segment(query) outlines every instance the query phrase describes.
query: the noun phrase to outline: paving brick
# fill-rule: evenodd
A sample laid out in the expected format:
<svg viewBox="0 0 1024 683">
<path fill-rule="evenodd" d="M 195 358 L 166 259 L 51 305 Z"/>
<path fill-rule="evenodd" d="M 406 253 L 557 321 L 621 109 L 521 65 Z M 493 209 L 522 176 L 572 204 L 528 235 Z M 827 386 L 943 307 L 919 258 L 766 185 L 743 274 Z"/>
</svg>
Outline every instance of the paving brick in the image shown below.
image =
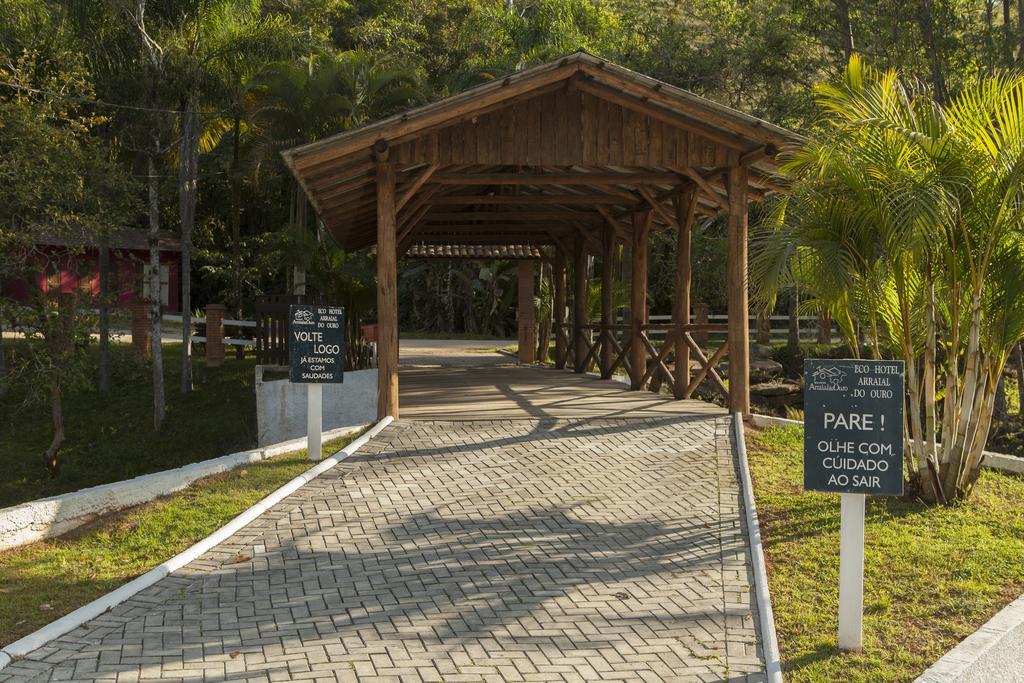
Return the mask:
<svg viewBox="0 0 1024 683">
<path fill-rule="evenodd" d="M 277 505 L 250 526 L 189 565 L 96 620 L 0 671 L 0 680 L 136 681 L 163 680 L 343 681 L 348 680 L 763 680 L 740 494 L 728 417 L 672 415 L 651 417 L 394 423 L 354 456 Z M 245 563 L 232 562 L 241 550 L 255 558 Z"/>
</svg>

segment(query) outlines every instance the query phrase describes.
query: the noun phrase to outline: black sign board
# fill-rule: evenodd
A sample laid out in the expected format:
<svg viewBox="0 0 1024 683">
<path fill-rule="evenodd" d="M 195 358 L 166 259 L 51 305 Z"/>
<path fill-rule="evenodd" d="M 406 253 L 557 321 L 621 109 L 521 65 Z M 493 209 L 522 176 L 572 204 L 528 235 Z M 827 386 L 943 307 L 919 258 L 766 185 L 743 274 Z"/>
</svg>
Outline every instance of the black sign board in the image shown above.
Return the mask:
<svg viewBox="0 0 1024 683">
<path fill-rule="evenodd" d="M 296 383 L 342 383 L 345 353 L 344 309 L 340 307 L 292 304 L 290 308 L 289 351 L 290 381 Z"/>
<path fill-rule="evenodd" d="M 805 392 L 804 488 L 812 491 L 890 495 L 903 495 L 903 468 L 904 362 L 898 361 L 806 359 L 804 366 L 806 387 Z"/>
</svg>

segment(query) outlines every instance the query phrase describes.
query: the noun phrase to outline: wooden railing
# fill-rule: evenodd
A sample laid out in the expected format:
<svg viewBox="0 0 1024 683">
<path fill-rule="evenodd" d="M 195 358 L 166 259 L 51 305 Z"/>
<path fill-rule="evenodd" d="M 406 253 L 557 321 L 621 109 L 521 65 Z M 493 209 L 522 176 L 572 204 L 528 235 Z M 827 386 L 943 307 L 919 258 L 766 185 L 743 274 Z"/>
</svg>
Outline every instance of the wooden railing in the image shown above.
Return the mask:
<svg viewBox="0 0 1024 683">
<path fill-rule="evenodd" d="M 699 386 L 707 379 L 712 390 L 727 399 L 728 392 L 723 380 L 715 368 L 728 353 L 727 325 L 712 323 L 678 325 L 673 323 L 650 323 L 643 325 L 636 336 L 630 324 L 590 324 L 578 326 L 568 323 L 555 326 L 554 334 L 556 341 L 555 365 L 560 369 L 570 365 L 577 373 L 598 369 L 602 378 L 609 379 L 621 368 L 625 370 L 634 388 L 648 388 L 658 393 L 666 384 L 676 398 L 690 398 Z M 712 334 L 716 336 L 715 344 L 720 344 L 708 355 L 695 339 L 693 334 Z M 644 367 L 633 368 L 632 350 L 635 343 L 643 345 Z M 689 362 L 692 358 L 697 364 L 696 373 L 692 373 Z M 677 362 L 677 355 L 681 355 L 684 367 Z"/>
</svg>

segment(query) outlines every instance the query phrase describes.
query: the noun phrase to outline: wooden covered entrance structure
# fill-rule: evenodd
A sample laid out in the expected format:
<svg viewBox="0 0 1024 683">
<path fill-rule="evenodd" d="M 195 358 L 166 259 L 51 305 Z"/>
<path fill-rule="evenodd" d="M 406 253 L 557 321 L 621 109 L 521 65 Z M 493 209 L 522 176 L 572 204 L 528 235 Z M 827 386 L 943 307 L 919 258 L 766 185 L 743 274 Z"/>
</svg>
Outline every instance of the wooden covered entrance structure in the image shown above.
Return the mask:
<svg viewBox="0 0 1024 683">
<path fill-rule="evenodd" d="M 787 130 L 582 52 L 528 69 L 380 121 L 284 152 L 285 161 L 304 189 L 321 221 L 342 248 L 353 250 L 376 246 L 378 277 L 379 416 L 398 416 L 398 346 L 397 261 L 406 255 L 480 258 L 491 251 L 519 256 L 523 287 L 534 256 L 549 252 L 553 265 L 556 365 L 582 372 L 596 362 L 604 379 L 624 367 L 633 389 L 642 389 L 653 379 L 669 385 L 677 398 L 686 398 L 705 379 L 726 396 L 730 410 L 749 413 L 749 335 L 747 285 L 747 206 L 777 188 L 774 158 L 780 146 L 800 139 Z M 690 324 L 690 229 L 696 215 L 713 216 L 723 212 L 728 215 L 728 324 L 719 326 Z M 674 230 L 679 242 L 672 321 L 660 349 L 651 341 L 646 299 L 648 240 L 653 231 Z M 613 307 L 613 263 L 622 253 L 629 253 L 630 299 L 628 320 L 616 324 Z M 601 256 L 601 323 L 594 325 L 587 319 L 588 256 Z M 727 341 L 709 355 L 694 341 L 694 332 L 725 332 Z M 731 377 L 727 387 L 714 368 L 727 355 Z M 570 269 L 572 276 L 572 316 L 565 318 Z M 699 367 L 691 373 L 691 353 Z"/>
</svg>

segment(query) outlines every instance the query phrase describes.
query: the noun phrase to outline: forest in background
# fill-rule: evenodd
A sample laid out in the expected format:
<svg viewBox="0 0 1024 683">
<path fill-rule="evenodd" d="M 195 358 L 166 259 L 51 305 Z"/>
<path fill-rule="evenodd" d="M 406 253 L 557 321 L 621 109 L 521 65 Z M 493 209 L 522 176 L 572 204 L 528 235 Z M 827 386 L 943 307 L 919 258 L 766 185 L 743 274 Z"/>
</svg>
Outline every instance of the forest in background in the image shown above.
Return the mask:
<svg viewBox="0 0 1024 683">
<path fill-rule="evenodd" d="M 191 245 L 191 308 L 218 301 L 244 316 L 256 296 L 302 290 L 338 297 L 369 320 L 373 305 L 372 267 L 366 257 L 339 253 L 303 204 L 277 152 L 546 60 L 581 49 L 796 130 L 813 129 L 817 117 L 811 93 L 813 83 L 835 79 L 854 50 L 879 67 L 896 67 L 927 85 L 941 102 L 969 82 L 1002 67 L 1017 66 L 1024 55 L 1023 4 L 958 0 L 761 0 L 756 2 L 611 0 L 305 0 L 121 0 L 81 1 L 9 0 L 0 7 L 0 136 L 26 136 L 23 127 L 53 128 L 82 142 L 82 157 L 99 157 L 123 173 L 101 219 L 181 233 Z M 506 335 L 513 330 L 514 269 L 507 262 L 405 262 L 399 275 L 403 326 L 428 331 Z M 708 219 L 695 231 L 695 299 L 722 311 L 722 224 Z M 663 238 L 652 245 L 651 299 L 653 313 L 668 312 L 674 242 Z M 0 229 L 16 231 L 44 216 L 31 216 L 32 192 L 24 183 L 0 192 L 14 195 Z M 40 181 L 55 180 L 46 169 L 26 169 Z"/>
</svg>

